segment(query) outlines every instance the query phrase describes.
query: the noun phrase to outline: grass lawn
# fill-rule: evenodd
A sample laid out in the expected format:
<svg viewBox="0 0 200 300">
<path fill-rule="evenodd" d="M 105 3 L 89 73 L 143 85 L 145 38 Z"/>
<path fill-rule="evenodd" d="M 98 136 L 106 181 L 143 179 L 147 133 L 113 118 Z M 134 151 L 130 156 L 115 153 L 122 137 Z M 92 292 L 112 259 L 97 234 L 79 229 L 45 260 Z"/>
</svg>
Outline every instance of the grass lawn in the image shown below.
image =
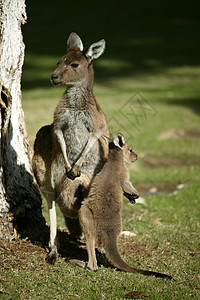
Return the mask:
<svg viewBox="0 0 200 300">
<path fill-rule="evenodd" d="M 139 298 L 158 299 L 200 299 L 200 291 L 200 146 L 200 75 L 199 40 L 200 24 L 195 11 L 183 6 L 171 12 L 169 5 L 164 8 L 157 0 L 153 6 L 130 2 L 125 6 L 113 5 L 108 1 L 106 8 L 88 1 L 84 4 L 79 0 L 75 6 L 64 1 L 56 2 L 27 1 L 28 23 L 23 27 L 25 43 L 27 47 L 22 81 L 23 103 L 27 130 L 32 146 L 37 131 L 42 126 L 52 122 L 53 112 L 64 90 L 63 87 L 53 87 L 49 80 L 51 72 L 55 69 L 58 59 L 64 54 L 67 36 L 73 31 L 79 33 L 86 46 L 102 38 L 106 38 L 107 46 L 105 54 L 94 63 L 96 73 L 94 91 L 97 99 L 106 115 L 112 132 L 122 132 L 138 155 L 138 161 L 129 166 L 131 180 L 141 194 L 141 201 L 133 206 L 124 198 L 123 215 L 123 230 L 131 232 L 132 236 L 121 236 L 119 242 L 120 253 L 129 264 L 140 268 L 163 272 L 172 275 L 175 280 L 167 280 L 122 272 L 103 266 L 95 273 L 75 267 L 66 260 L 70 257 L 87 258 L 84 242 L 79 245 L 73 243 L 65 232 L 64 220 L 58 209 L 58 226 L 61 230 L 61 244 L 60 257 L 54 266 L 48 265 L 45 260 L 48 250 L 21 240 L 9 243 L 0 243 L 0 299 L 124 299 L 129 292 L 140 291 L 146 293 Z M 47 205 L 44 199 L 43 206 L 44 215 L 48 223 Z"/>
</svg>

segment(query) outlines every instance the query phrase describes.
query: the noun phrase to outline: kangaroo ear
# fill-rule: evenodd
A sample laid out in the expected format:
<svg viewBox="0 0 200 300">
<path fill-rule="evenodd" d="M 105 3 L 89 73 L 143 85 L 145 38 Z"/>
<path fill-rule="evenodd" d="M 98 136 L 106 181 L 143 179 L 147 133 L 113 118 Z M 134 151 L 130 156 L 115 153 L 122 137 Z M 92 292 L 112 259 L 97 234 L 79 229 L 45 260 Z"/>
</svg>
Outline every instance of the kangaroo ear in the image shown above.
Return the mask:
<svg viewBox="0 0 200 300">
<path fill-rule="evenodd" d="M 83 46 L 82 42 L 80 38 L 76 33 L 72 32 L 69 37 L 67 41 L 67 51 L 75 49 L 77 50 L 78 49 L 81 51 L 83 51 Z"/>
<path fill-rule="evenodd" d="M 103 38 L 102 40 L 98 41 L 100 42 L 94 43 L 90 46 L 89 47 L 86 52 L 85 55 L 89 61 L 93 61 L 91 60 L 96 59 L 101 55 L 102 55 L 105 49 L 105 41 Z"/>
<path fill-rule="evenodd" d="M 122 148 L 125 144 L 125 140 L 123 135 L 119 133 L 117 134 L 116 135 L 114 139 L 114 142 L 115 146 Z"/>
<path fill-rule="evenodd" d="M 100 136 L 106 141 L 106 143 L 108 144 L 113 141 L 110 139 L 110 138 L 103 135 Z"/>
</svg>

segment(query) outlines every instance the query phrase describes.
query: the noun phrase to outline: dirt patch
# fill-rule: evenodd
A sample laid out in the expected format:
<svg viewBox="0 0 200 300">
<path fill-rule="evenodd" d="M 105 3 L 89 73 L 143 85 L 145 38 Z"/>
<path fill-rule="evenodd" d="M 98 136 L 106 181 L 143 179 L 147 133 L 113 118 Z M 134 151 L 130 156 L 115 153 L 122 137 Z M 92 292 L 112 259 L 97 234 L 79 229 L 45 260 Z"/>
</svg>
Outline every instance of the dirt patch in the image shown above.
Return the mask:
<svg viewBox="0 0 200 300">
<path fill-rule="evenodd" d="M 133 239 L 134 238 L 127 237 L 123 235 L 120 235 L 118 239 L 118 247 L 120 251 L 120 254 L 127 259 L 131 258 L 133 255 L 134 252 L 134 256 L 139 256 L 145 253 L 146 253 L 147 247 L 144 245 L 140 246 L 135 243 Z"/>
<path fill-rule="evenodd" d="M 21 265 L 26 268 L 30 268 L 34 267 L 34 269 L 43 269 L 43 268 L 45 264 L 46 251 L 39 246 L 35 245 L 34 246 L 31 242 L 25 241 L 20 241 L 22 240 L 18 241 L 6 242 L 0 241 L 0 255 L 1 259 L 0 262 L 0 266 L 1 270 L 3 270 L 10 267 L 14 268 L 18 268 Z M 30 261 L 36 257 L 39 258 L 37 265 L 33 266 L 32 262 Z"/>
<path fill-rule="evenodd" d="M 160 182 L 160 183 L 153 184 L 147 183 L 143 183 L 136 186 L 136 188 L 140 193 L 141 195 L 148 194 L 156 194 L 161 192 L 164 193 L 170 193 L 174 192 L 177 188 L 178 183 L 164 182 Z"/>
<path fill-rule="evenodd" d="M 46 244 L 42 246 L 43 245 L 34 245 L 29 241 L 25 239 L 14 240 L 9 242 L 5 241 L 0 241 L 0 258 L 1 256 L 0 264 L 0 268 L 6 268 L 9 264 L 13 267 L 18 266 L 21 262 L 25 266 L 30 266 L 35 258 L 39 259 L 40 263 L 35 266 L 36 268 L 40 268 L 40 264 L 43 267 L 48 265 L 46 260 L 48 253 L 48 249 Z M 87 253 L 85 244 L 70 237 L 68 233 L 63 231 L 58 230 L 58 237 L 60 245 L 59 251 L 59 255 L 67 260 L 73 258 L 77 258 L 85 261 L 87 258 Z"/>
<path fill-rule="evenodd" d="M 19 241 L 6 242 L 0 241 L 0 266 L 1 270 L 9 268 L 17 269 L 20 265 L 27 269 L 42 270 L 47 269 L 51 266 L 46 262 L 47 250 L 38 245 L 34 245 L 30 242 L 25 240 L 17 240 Z M 87 261 L 87 254 L 85 241 L 72 241 L 62 240 L 62 236 L 60 236 L 61 240 L 59 240 L 61 247 L 59 250 L 59 255 L 67 260 L 72 258 L 77 259 L 83 261 Z M 147 251 L 145 246 L 138 246 L 132 239 L 122 236 L 119 237 L 118 245 L 121 254 L 124 258 L 128 259 L 132 257 L 133 253 L 138 257 Z M 106 260 L 104 261 L 104 255 L 103 257 L 97 249 L 97 258 L 100 264 L 103 264 L 108 267 L 112 267 Z M 37 257 L 37 261 L 35 260 Z"/>
<path fill-rule="evenodd" d="M 52 271 L 52 266 L 47 263 L 45 259 L 48 252 L 40 246 L 34 245 L 30 241 L 18 240 L 20 241 L 4 242 L 0 241 L 0 258 L 1 256 L 0 265 L 1 271 L 12 268 L 14 270 L 21 268 L 24 268 L 31 271 L 41 271 L 47 272 L 51 269 Z M 159 257 L 163 256 L 163 251 L 162 253 L 153 245 L 149 246 L 145 245 L 137 245 L 133 238 L 127 237 L 121 235 L 118 240 L 118 246 L 120 254 L 126 262 L 129 260 L 135 262 L 135 265 L 141 265 L 147 260 L 152 259 L 152 253 L 156 252 Z M 71 257 L 86 262 L 88 261 L 85 241 L 78 241 L 70 242 L 70 246 L 66 253 L 62 250 L 66 245 L 67 241 L 64 241 L 64 245 L 60 239 L 61 247 L 61 251 L 59 251 L 60 257 L 66 259 L 67 262 Z M 109 264 L 104 255 L 97 250 L 96 252 L 99 265 L 103 265 L 106 267 L 112 268 L 112 264 Z M 59 267 L 59 258 L 58 260 L 58 264 L 55 265 Z"/>
<path fill-rule="evenodd" d="M 17 241 L 7 242 L 0 241 L 0 255 L 1 259 L 0 264 L 0 268 L 2 269 L 10 267 L 15 268 L 22 264 L 25 268 L 34 267 L 32 262 L 37 256 L 37 264 L 33 264 L 35 269 L 43 269 L 46 265 L 47 269 L 49 265 L 45 260 L 47 256 L 47 249 L 43 249 L 42 247 L 35 245 L 28 241 L 24 240 Z M 67 261 L 72 258 L 77 259 L 84 261 L 87 261 L 87 254 L 85 241 L 74 241 L 67 239 L 63 240 L 64 234 L 63 237 L 61 235 L 59 241 L 61 246 L 59 250 L 60 256 L 66 258 Z M 134 252 L 134 255 L 139 256 L 146 252 L 146 246 L 138 246 L 130 237 L 120 236 L 118 242 L 118 246 L 120 250 L 121 255 L 127 258 L 132 257 Z M 98 258 L 101 254 L 97 251 Z"/>
<path fill-rule="evenodd" d="M 20 262 L 24 265 L 30 264 L 31 259 L 36 257 L 40 259 L 44 266 L 49 264 L 45 261 L 47 254 L 47 249 L 44 249 L 40 246 L 34 245 L 30 242 L 25 240 L 20 240 L 18 241 L 6 242 L 0 241 L 0 254 L 1 258 L 0 265 L 1 268 L 7 267 L 9 265 L 13 267 L 18 266 Z M 68 242 L 68 246 L 69 247 L 65 248 L 67 241 L 59 240 L 61 247 L 59 251 L 60 256 L 66 258 L 68 261 L 68 258 L 74 258 L 82 260 L 87 260 L 86 244 L 84 240 L 80 242 L 75 240 L 70 242 L 70 248 L 69 245 L 69 240 Z M 129 256 L 128 253 L 134 253 L 139 255 L 145 252 L 146 247 L 139 246 L 135 243 L 129 238 L 120 235 L 118 243 L 122 255 Z M 67 249 L 64 251 L 63 249 Z"/>
<path fill-rule="evenodd" d="M 14 241 L 10 242 L 6 241 L 0 241 L 0 247 L 1 253 L 6 252 L 10 255 L 16 256 L 19 254 L 23 260 L 29 253 L 33 254 L 38 257 L 44 257 L 44 256 L 46 253 L 45 249 L 41 248 L 40 246 L 34 245 L 30 242 L 25 240 L 20 240 L 18 241 Z"/>
<path fill-rule="evenodd" d="M 153 244 L 148 244 L 138 245 L 134 240 L 134 238 L 127 237 L 122 235 L 121 234 L 118 240 L 118 246 L 121 257 L 122 256 L 125 261 L 130 261 L 134 262 L 132 264 L 138 265 L 145 264 L 149 261 L 153 264 L 157 261 L 162 260 L 164 256 L 168 256 L 169 257 L 173 252 L 174 251 L 169 248 L 171 247 L 167 247 L 164 249 L 159 248 L 158 245 Z"/>
<path fill-rule="evenodd" d="M 158 138 L 159 140 L 176 139 L 185 138 L 196 139 L 200 139 L 200 128 L 182 128 L 180 129 L 172 129 L 168 131 L 162 133 Z"/>
<path fill-rule="evenodd" d="M 200 156 L 194 155 L 189 157 L 175 158 L 166 158 L 158 157 L 144 158 L 146 157 L 141 158 L 141 160 L 143 164 L 144 167 L 149 168 L 166 168 L 175 167 L 188 166 L 200 164 L 199 163 Z"/>
</svg>

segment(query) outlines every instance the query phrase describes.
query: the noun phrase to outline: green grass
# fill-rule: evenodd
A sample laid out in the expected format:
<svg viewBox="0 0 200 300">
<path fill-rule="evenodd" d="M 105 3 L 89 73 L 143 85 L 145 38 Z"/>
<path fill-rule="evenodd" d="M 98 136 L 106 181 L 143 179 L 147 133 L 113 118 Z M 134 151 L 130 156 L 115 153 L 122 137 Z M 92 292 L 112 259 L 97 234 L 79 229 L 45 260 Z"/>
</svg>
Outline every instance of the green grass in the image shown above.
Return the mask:
<svg viewBox="0 0 200 300">
<path fill-rule="evenodd" d="M 95 95 L 106 115 L 113 132 L 121 131 L 129 141 L 139 158 L 137 162 L 129 166 L 131 180 L 141 193 L 145 200 L 145 204 L 130 205 L 125 198 L 123 209 L 123 229 L 135 233 L 134 237 L 119 238 L 120 251 L 127 262 L 133 266 L 160 271 L 173 275 L 176 281 L 170 281 L 121 272 L 103 266 L 95 273 L 80 269 L 67 263 L 65 255 L 60 257 L 55 266 L 50 266 L 45 262 L 46 252 L 39 247 L 24 250 L 24 242 L 18 245 L 16 251 L 12 251 L 12 245 L 0 249 L 2 256 L 2 273 L 0 270 L 0 298 L 7 299 L 122 299 L 131 291 L 144 291 L 148 299 L 199 299 L 200 278 L 199 274 L 200 264 L 199 250 L 200 230 L 200 166 L 200 74 L 199 41 L 200 24 L 197 17 L 197 8 L 185 3 L 172 10 L 169 3 L 164 5 L 157 1 L 150 5 L 148 1 L 142 3 L 129 1 L 121 7 L 108 1 L 106 7 L 89 1 L 85 3 L 78 1 L 76 5 L 62 1 L 27 1 L 28 23 L 23 27 L 26 53 L 22 82 L 23 102 L 27 130 L 32 146 L 37 131 L 42 126 L 52 122 L 53 112 L 64 90 L 62 87 L 53 87 L 49 80 L 51 72 L 55 69 L 58 59 L 64 54 L 67 36 L 74 30 L 82 37 L 85 46 L 104 37 L 107 43 L 106 52 L 95 63 Z M 64 221 L 58 209 L 58 227 L 65 229 Z M 47 205 L 43 200 L 43 212 L 48 224 Z M 185 184 L 182 189 L 175 188 L 181 183 Z M 150 193 L 153 187 L 156 193 Z M 183 132 L 182 136 L 176 132 Z"/>
</svg>

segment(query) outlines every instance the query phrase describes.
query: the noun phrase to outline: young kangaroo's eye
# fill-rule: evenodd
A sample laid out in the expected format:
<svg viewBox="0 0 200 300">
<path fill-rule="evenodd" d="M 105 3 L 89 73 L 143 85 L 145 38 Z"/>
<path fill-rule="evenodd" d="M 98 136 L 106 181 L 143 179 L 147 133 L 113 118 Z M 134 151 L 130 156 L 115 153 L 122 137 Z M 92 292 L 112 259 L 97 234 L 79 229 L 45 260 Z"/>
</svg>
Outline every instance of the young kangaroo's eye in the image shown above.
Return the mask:
<svg viewBox="0 0 200 300">
<path fill-rule="evenodd" d="M 77 68 L 79 65 L 80 64 L 72 63 L 71 66 L 73 68 Z"/>
<path fill-rule="evenodd" d="M 133 152 L 133 150 L 131 148 L 130 151 L 131 155 Z"/>
</svg>

